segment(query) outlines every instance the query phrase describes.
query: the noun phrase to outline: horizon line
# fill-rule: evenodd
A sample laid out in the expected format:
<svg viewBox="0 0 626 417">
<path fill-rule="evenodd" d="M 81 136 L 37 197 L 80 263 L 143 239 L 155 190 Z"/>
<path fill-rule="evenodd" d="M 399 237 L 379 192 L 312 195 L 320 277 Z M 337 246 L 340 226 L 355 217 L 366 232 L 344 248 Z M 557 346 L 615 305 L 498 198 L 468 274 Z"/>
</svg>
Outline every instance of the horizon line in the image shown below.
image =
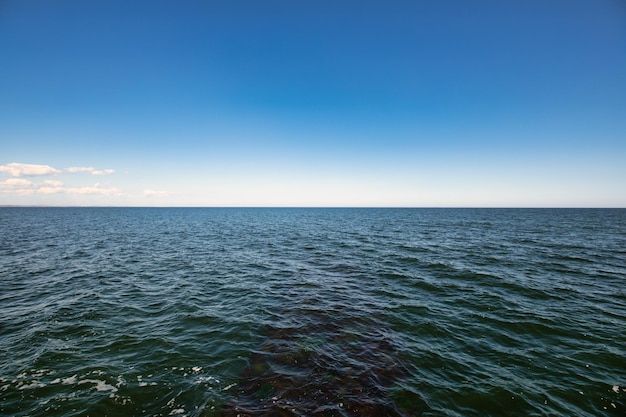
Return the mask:
<svg viewBox="0 0 626 417">
<path fill-rule="evenodd" d="M 183 205 L 179 206 L 173 205 L 168 206 L 118 205 L 0 205 L 0 208 L 184 208 L 225 209 L 241 209 L 245 208 L 250 209 L 626 209 L 626 206 L 260 206 L 195 206 Z"/>
</svg>

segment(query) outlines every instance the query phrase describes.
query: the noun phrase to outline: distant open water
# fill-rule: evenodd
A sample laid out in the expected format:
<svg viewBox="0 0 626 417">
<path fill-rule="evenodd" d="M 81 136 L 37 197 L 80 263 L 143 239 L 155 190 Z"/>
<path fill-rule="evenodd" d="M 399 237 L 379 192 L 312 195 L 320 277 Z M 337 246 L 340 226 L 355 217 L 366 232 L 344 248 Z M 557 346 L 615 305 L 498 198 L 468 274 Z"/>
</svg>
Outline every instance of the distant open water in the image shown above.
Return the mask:
<svg viewBox="0 0 626 417">
<path fill-rule="evenodd" d="M 128 208 L 4 208 L 0 210 L 0 416 L 625 416 L 626 412 L 626 209 L 168 209 Z"/>
</svg>

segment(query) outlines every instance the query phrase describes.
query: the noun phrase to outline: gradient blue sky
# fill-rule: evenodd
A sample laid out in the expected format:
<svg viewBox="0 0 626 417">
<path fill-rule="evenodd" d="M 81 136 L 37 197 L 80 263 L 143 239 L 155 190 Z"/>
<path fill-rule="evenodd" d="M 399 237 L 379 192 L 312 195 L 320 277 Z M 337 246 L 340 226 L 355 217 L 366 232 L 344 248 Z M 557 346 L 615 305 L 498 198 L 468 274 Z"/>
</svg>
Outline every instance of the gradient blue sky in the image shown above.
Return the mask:
<svg viewBox="0 0 626 417">
<path fill-rule="evenodd" d="M 620 0 L 428 1 L 153 1 L 31 1 L 5 0 L 0 2 L 0 204 L 210 206 L 573 206 L 626 207 L 626 3 Z"/>
</svg>

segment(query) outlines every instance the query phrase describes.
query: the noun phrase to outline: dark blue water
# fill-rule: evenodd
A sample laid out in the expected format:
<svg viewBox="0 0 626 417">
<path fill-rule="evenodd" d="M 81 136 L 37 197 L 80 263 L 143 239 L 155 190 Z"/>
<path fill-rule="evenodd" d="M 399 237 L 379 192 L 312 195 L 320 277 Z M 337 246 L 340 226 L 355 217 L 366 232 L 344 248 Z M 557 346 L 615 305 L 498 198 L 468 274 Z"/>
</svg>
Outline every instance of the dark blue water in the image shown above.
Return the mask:
<svg viewBox="0 0 626 417">
<path fill-rule="evenodd" d="M 530 209 L 165 209 L 131 208 L 0 208 L 0 414 L 8 416 L 371 416 L 624 416 L 626 412 L 626 210 Z"/>
</svg>

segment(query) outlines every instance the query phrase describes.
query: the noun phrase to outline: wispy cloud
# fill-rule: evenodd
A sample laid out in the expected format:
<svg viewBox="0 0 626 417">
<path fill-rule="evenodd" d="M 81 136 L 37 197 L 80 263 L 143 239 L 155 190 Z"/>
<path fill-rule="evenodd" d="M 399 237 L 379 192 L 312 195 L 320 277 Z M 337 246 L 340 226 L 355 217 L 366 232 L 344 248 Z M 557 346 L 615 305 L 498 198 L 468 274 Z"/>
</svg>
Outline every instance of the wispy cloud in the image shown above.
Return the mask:
<svg viewBox="0 0 626 417">
<path fill-rule="evenodd" d="M 142 194 L 146 197 L 162 196 L 166 196 L 169 194 L 165 191 L 157 191 L 149 189 L 145 189 Z"/>
<path fill-rule="evenodd" d="M 115 172 L 113 169 L 109 169 L 99 170 L 95 168 L 91 167 L 70 167 L 65 169 L 66 172 L 73 173 L 77 173 L 84 172 L 89 173 L 93 175 L 107 175 L 112 174 Z"/>
<path fill-rule="evenodd" d="M 0 182 L 0 188 L 4 192 L 15 193 L 20 195 L 43 194 L 72 194 L 95 195 L 106 195 L 108 196 L 121 195 L 120 190 L 114 187 L 103 187 L 98 184 L 93 186 L 75 187 L 65 187 L 61 185 L 39 184 L 27 181 L 29 183 L 24 182 L 18 183 L 7 183 L 12 180 L 10 179 L 6 181 Z"/>
<path fill-rule="evenodd" d="M 0 165 L 0 172 L 5 172 L 14 177 L 29 176 L 38 176 L 53 175 L 61 173 L 61 171 L 50 166 L 46 165 L 27 164 L 19 163 L 11 163 L 4 165 Z"/>
<path fill-rule="evenodd" d="M 97 185 L 95 186 L 80 187 L 66 188 L 62 188 L 62 192 L 69 194 L 84 194 L 111 195 L 119 195 L 121 194 L 120 190 L 114 187 L 108 188 L 104 188 Z"/>
<path fill-rule="evenodd" d="M 114 187 L 110 188 L 92 187 L 81 187 L 79 188 L 70 188 L 67 192 L 75 194 L 90 194 L 111 195 L 121 195 L 120 190 Z"/>
<path fill-rule="evenodd" d="M 114 169 L 104 169 L 100 170 L 92 167 L 71 167 L 60 170 L 47 165 L 28 164 L 20 163 L 9 163 L 5 165 L 0 165 L 0 172 L 5 172 L 14 177 L 33 176 L 57 175 L 63 172 L 74 173 L 88 173 L 94 175 L 107 175 L 115 173 Z"/>
<path fill-rule="evenodd" d="M 46 186 L 44 186 L 37 189 L 37 193 L 42 194 L 55 194 L 62 193 L 66 192 L 66 189 L 62 187 Z"/>
</svg>

